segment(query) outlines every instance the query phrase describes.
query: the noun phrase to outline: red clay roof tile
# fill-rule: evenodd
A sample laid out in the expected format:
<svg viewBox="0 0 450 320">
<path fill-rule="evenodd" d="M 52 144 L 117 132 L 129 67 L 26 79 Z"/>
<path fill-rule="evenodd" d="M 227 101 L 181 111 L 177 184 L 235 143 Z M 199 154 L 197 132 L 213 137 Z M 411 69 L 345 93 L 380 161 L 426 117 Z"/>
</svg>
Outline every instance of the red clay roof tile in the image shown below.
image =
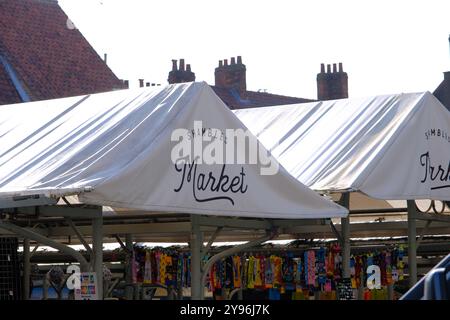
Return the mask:
<svg viewBox="0 0 450 320">
<path fill-rule="evenodd" d="M 222 88 L 215 86 L 210 86 L 215 92 L 224 102 L 230 109 L 237 109 L 257 107 L 261 107 L 277 105 L 281 105 L 310 102 L 315 100 L 278 95 L 262 92 L 249 91 L 239 94 L 237 90 L 233 90 Z"/>
<path fill-rule="evenodd" d="M 0 105 L 5 104 L 19 103 L 21 101 L 20 97 L 15 88 L 2 64 L 0 64 Z"/>
<path fill-rule="evenodd" d="M 55 98 L 100 92 L 123 88 L 122 82 L 114 74 L 77 29 L 67 28 L 68 17 L 59 6 L 56 1 L 48 0 L 0 0 L 0 52 L 7 60 L 18 76 L 25 90 L 33 100 L 51 99 Z M 6 94 L 0 90 L 0 96 Z"/>
</svg>

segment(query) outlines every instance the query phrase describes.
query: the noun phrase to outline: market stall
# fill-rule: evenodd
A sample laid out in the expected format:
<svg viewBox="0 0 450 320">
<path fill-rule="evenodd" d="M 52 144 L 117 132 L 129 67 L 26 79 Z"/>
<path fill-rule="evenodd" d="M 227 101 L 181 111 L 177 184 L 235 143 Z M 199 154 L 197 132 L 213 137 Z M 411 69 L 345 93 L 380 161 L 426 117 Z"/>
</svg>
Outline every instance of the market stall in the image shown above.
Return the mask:
<svg viewBox="0 0 450 320">
<path fill-rule="evenodd" d="M 324 193 L 342 195 L 343 204 L 351 209 L 349 196 L 351 192 L 359 192 L 374 199 L 391 200 L 407 200 L 409 243 L 408 261 L 410 270 L 410 282 L 411 286 L 417 281 L 416 262 L 416 219 L 427 219 L 427 227 L 434 220 L 450 222 L 449 215 L 433 215 L 417 212 L 414 200 L 427 199 L 450 200 L 449 185 L 450 172 L 448 165 L 450 157 L 450 113 L 430 92 L 419 93 L 388 95 L 364 98 L 356 98 L 281 106 L 235 110 L 234 112 L 291 175 L 314 190 Z M 350 274 L 350 265 L 349 218 L 342 218 L 344 260 L 344 273 L 347 278 Z"/>
<path fill-rule="evenodd" d="M 303 219 L 320 219 L 347 216 L 346 209 L 312 191 L 293 178 L 267 151 L 215 94 L 206 83 L 189 83 L 157 88 L 117 91 L 77 97 L 1 106 L 0 146 L 0 208 L 8 215 L 0 221 L 0 228 L 47 245 L 63 250 L 77 258 L 84 270 L 90 268 L 97 274 L 99 294 L 101 298 L 103 223 L 102 206 L 136 209 L 145 212 L 172 214 L 190 214 L 191 232 L 193 298 L 202 298 L 202 276 L 209 271 L 202 270 L 201 257 L 210 244 L 204 249 L 202 225 L 214 226 L 218 234 L 222 227 L 236 225 L 265 230 L 265 234 L 250 244 L 259 244 L 275 236 L 279 226 L 273 219 L 291 219 L 290 226 Z M 89 252 L 91 263 L 68 247 L 51 239 L 52 231 L 45 230 L 41 232 L 20 226 L 12 218 L 19 213 L 36 217 L 44 215 L 64 217 L 76 236 Z M 71 218 L 92 217 L 92 251 Z M 76 205 L 67 199 L 75 195 L 80 203 Z M 232 254 L 245 247 L 238 247 L 226 254 Z M 234 138 L 238 139 L 242 133 L 245 139 L 234 143 Z M 235 217 L 235 219 L 220 220 L 220 217 Z M 245 141 L 254 142 L 249 147 Z"/>
<path fill-rule="evenodd" d="M 405 254 L 403 246 L 394 246 L 383 247 L 376 250 L 363 249 L 351 255 L 350 267 L 351 271 L 350 282 L 347 286 L 343 273 L 342 250 L 337 242 L 329 242 L 307 248 L 298 248 L 294 245 L 282 246 L 261 246 L 241 253 L 226 257 L 215 262 L 209 272 L 207 279 L 208 290 L 214 299 L 237 299 L 239 292 L 242 299 L 301 300 L 347 300 L 360 295 L 363 300 L 381 300 L 394 299 L 392 290 L 394 284 L 403 283 L 405 264 L 404 258 Z M 184 247 L 152 248 L 136 244 L 133 251 L 132 269 L 133 273 L 133 282 L 145 286 L 163 286 L 178 292 L 191 287 L 191 274 L 190 269 L 191 255 L 188 249 Z M 366 270 L 379 269 L 379 274 L 373 275 Z"/>
</svg>

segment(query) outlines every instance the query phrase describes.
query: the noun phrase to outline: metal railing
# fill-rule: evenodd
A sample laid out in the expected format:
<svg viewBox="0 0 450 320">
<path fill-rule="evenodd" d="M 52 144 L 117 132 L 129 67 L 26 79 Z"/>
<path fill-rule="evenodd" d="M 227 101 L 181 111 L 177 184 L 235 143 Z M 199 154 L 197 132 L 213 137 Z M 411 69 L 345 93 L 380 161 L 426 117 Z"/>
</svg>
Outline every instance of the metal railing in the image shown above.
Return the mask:
<svg viewBox="0 0 450 320">
<path fill-rule="evenodd" d="M 450 253 L 442 260 L 421 279 L 409 290 L 399 299 L 401 300 L 450 300 Z"/>
</svg>

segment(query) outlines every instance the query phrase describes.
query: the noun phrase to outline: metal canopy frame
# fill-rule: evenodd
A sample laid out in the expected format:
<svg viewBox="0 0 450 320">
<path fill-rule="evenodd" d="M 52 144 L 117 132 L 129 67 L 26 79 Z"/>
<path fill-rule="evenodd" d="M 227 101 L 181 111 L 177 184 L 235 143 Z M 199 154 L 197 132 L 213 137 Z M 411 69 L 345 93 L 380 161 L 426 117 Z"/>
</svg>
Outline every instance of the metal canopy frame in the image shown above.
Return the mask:
<svg viewBox="0 0 450 320">
<path fill-rule="evenodd" d="M 120 243 L 131 250 L 133 237 L 138 240 L 139 235 L 151 235 L 155 238 L 164 238 L 166 234 L 178 234 L 191 244 L 193 263 L 192 284 L 192 298 L 202 298 L 202 279 L 208 270 L 201 268 L 202 257 L 208 253 L 214 241 L 221 237 L 225 238 L 237 236 L 250 242 L 232 250 L 217 254 L 209 260 L 213 261 L 223 255 L 234 253 L 267 240 L 267 234 L 276 230 L 279 236 L 288 235 L 294 236 L 338 238 L 342 247 L 344 261 L 350 261 L 350 237 L 364 237 L 370 235 L 384 236 L 389 233 L 408 236 L 408 261 L 411 267 L 411 286 L 417 279 L 417 258 L 415 252 L 425 234 L 438 234 L 444 230 L 450 231 L 450 216 L 436 215 L 418 212 L 414 201 L 408 201 L 407 211 L 403 208 L 356 210 L 350 210 L 350 192 L 342 193 L 339 203 L 349 209 L 351 215 L 381 212 L 395 213 L 408 211 L 408 221 L 350 224 L 350 217 L 341 219 L 341 224 L 335 225 L 331 219 L 294 220 L 225 217 L 178 214 L 163 214 L 103 216 L 101 207 L 85 205 L 72 205 L 66 201 L 66 205 L 56 205 L 55 199 L 37 197 L 17 200 L 11 200 L 26 205 L 7 209 L 2 207 L 1 212 L 14 218 L 9 221 L 0 220 L 0 229 L 23 236 L 25 240 L 24 245 L 29 248 L 29 239 L 53 247 L 75 258 L 85 270 L 95 270 L 98 276 L 100 293 L 103 288 L 102 251 L 103 238 L 110 236 L 117 240 L 124 234 L 126 238 L 126 244 Z M 90 254 L 90 266 L 82 255 L 58 241 L 74 235 Z M 350 276 L 349 264 L 345 263 L 343 269 L 345 278 Z M 29 260 L 34 252 L 24 255 L 25 266 L 29 266 Z M 41 225 L 46 227 L 29 228 L 31 221 Z M 89 246 L 86 236 L 92 238 L 93 250 Z M 209 239 L 205 247 L 203 240 L 206 235 Z M 422 234 L 417 241 L 417 232 L 421 230 Z M 2 201 L 2 206 L 7 203 Z"/>
<path fill-rule="evenodd" d="M 47 197 L 41 194 L 35 194 L 37 195 L 17 196 L 13 196 L 6 198 L 0 200 L 0 209 L 4 209 L 24 207 L 34 206 L 53 205 L 57 203 L 57 199 Z"/>
<path fill-rule="evenodd" d="M 204 288 L 209 270 L 214 263 L 220 259 L 239 252 L 246 249 L 259 245 L 273 238 L 276 234 L 275 230 L 287 225 L 282 220 L 270 219 L 250 219 L 232 218 L 191 215 L 191 233 L 190 237 L 191 255 L 191 297 L 195 300 L 200 300 L 204 299 Z M 209 258 L 205 265 L 202 265 L 202 262 L 209 251 L 214 240 L 223 228 L 264 229 L 266 234 L 259 238 L 220 252 Z M 204 246 L 204 235 L 201 226 L 217 227 L 210 238 L 206 246 Z M 289 220 L 291 225 L 304 224 L 304 220 Z"/>
<path fill-rule="evenodd" d="M 103 297 L 103 219 L 102 207 L 96 206 L 82 206 L 72 207 L 70 204 L 65 206 L 49 205 L 58 203 L 56 199 L 44 198 L 32 196 L 11 201 L 22 201 L 19 203 L 27 206 L 23 207 L 2 208 L 1 213 L 15 216 L 18 214 L 36 218 L 48 216 L 60 216 L 65 217 L 66 222 L 90 254 L 90 264 L 81 253 L 62 243 L 49 238 L 49 232 L 40 232 L 39 229 L 20 226 L 16 224 L 18 221 L 14 219 L 6 220 L 0 220 L 0 229 L 6 230 L 14 234 L 24 237 L 24 283 L 28 286 L 24 289 L 25 299 L 29 298 L 29 286 L 30 260 L 32 254 L 36 251 L 37 245 L 30 254 L 29 245 L 29 241 L 34 240 L 39 244 L 43 244 L 54 248 L 73 257 L 80 265 L 80 271 L 84 272 L 91 271 L 95 271 L 97 278 L 97 292 L 99 297 Z M 87 242 L 72 221 L 73 216 L 74 218 L 87 217 L 92 218 L 93 249 L 90 248 Z M 9 202 L 2 200 L 1 205 L 7 205 Z"/>
</svg>

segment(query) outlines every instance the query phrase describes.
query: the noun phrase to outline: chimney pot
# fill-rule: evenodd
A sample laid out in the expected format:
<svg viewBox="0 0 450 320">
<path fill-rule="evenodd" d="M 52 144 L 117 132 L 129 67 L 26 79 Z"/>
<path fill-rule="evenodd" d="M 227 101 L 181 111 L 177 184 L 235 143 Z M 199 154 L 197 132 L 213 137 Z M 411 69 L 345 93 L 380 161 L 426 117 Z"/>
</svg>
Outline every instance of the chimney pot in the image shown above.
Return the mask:
<svg viewBox="0 0 450 320">
<path fill-rule="evenodd" d="M 146 87 L 149 87 L 150 85 L 150 83 L 148 81 L 146 84 Z"/>
<path fill-rule="evenodd" d="M 139 79 L 139 85 L 140 87 L 144 87 L 144 79 Z"/>
<path fill-rule="evenodd" d="M 446 72 L 444 72 L 444 80 L 445 80 L 449 81 L 450 79 L 450 72 L 448 71 Z"/>
<path fill-rule="evenodd" d="M 124 80 L 124 87 L 128 89 L 129 87 L 129 81 L 128 80 Z"/>
<path fill-rule="evenodd" d="M 172 60 L 172 65 L 173 63 L 172 67 L 172 71 L 177 71 L 177 60 L 173 59 Z"/>
<path fill-rule="evenodd" d="M 184 59 L 180 59 L 180 63 L 179 70 L 181 71 L 185 71 L 185 68 Z"/>
<path fill-rule="evenodd" d="M 154 87 L 155 85 L 155 83 L 151 83 L 151 86 Z"/>
<path fill-rule="evenodd" d="M 325 68 L 324 64 L 321 64 L 321 73 L 317 73 L 317 88 L 318 100 L 324 101 L 325 100 L 330 100 L 348 98 L 348 77 L 347 73 L 343 71 L 343 63 L 333 63 L 333 74 L 331 74 L 331 64 L 327 64 L 327 73 L 325 74 L 323 73 Z M 339 64 L 339 74 L 337 71 L 337 67 Z"/>
<path fill-rule="evenodd" d="M 185 60 L 180 58 L 179 63 L 178 70 L 173 70 L 169 72 L 168 79 L 169 84 L 171 84 L 189 82 L 195 81 L 195 73 L 191 71 L 191 66 L 192 65 L 188 64 L 185 65 Z M 150 85 L 154 86 L 157 84 L 152 84 Z M 185 69 L 186 66 L 186 71 Z"/>
<path fill-rule="evenodd" d="M 236 57 L 230 57 L 230 68 L 228 63 L 229 61 L 228 59 L 224 59 L 219 62 L 219 67 L 215 69 L 215 86 L 221 88 L 229 90 L 235 90 L 240 95 L 245 94 L 246 90 L 246 66 L 242 63 L 242 59 L 241 55 Z"/>
<path fill-rule="evenodd" d="M 321 71 L 319 72 L 324 73 L 325 73 L 325 67 L 324 63 L 321 63 Z"/>
</svg>

